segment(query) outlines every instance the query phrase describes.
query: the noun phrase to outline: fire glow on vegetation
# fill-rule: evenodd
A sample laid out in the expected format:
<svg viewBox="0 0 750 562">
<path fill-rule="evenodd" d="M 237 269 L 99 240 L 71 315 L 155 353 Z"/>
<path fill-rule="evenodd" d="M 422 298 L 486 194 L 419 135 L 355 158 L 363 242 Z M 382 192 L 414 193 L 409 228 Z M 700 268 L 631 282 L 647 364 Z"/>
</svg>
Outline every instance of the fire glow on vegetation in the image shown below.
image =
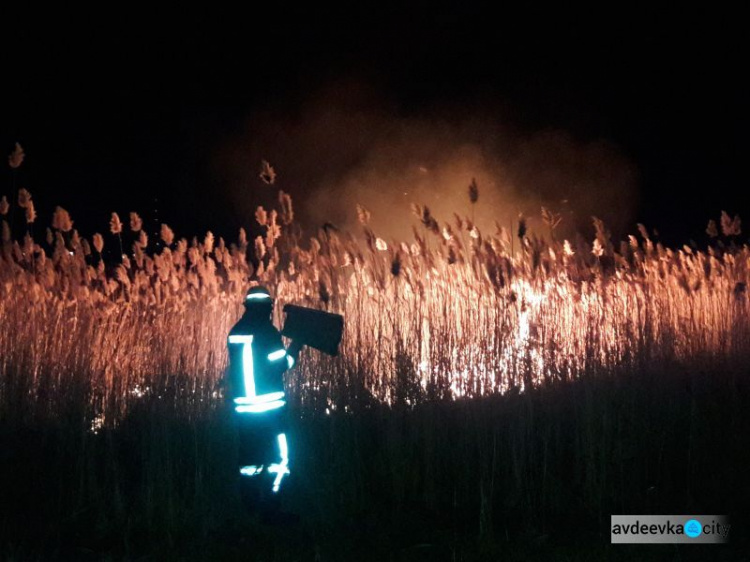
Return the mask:
<svg viewBox="0 0 750 562">
<path fill-rule="evenodd" d="M 596 239 L 586 243 L 546 242 L 525 232 L 482 232 L 467 218 L 456 215 L 444 223 L 421 206 L 413 209 L 419 218 L 411 240 L 382 239 L 370 229 L 368 211 L 360 209 L 362 237 L 326 230 L 304 243 L 287 234 L 292 222 L 290 198 L 280 193 L 280 212 L 260 210 L 255 215 L 265 236 L 249 242 L 244 232 L 230 245 L 209 235 L 191 243 L 163 227 L 163 248 L 153 254 L 137 230 L 121 262 L 107 267 L 101 257 L 104 244 L 113 244 L 119 257 L 122 228 L 113 236 L 94 235 L 91 243 L 59 220 L 45 241 L 14 240 L 5 220 L 0 258 L 0 377 L 3 405 L 12 408 L 19 396 L 34 396 L 38 412 L 57 412 L 71 392 L 84 393 L 96 430 L 121 418 L 134 403 L 147 398 L 169 402 L 194 415 L 218 405 L 226 362 L 226 336 L 240 313 L 249 278 L 254 278 L 275 292 L 277 321 L 286 302 L 321 308 L 345 315 L 346 327 L 339 358 L 305 351 L 287 380 L 289 401 L 310 411 L 352 410 L 358 405 L 375 402 L 411 405 L 427 400 L 482 396 L 591 375 L 610 375 L 663 361 L 697 361 L 718 356 L 744 358 L 750 355 L 750 311 L 746 291 L 750 275 L 750 248 L 730 242 L 739 232 L 739 221 L 727 225 L 728 242 L 703 252 L 686 247 L 673 251 L 653 242 L 645 229 L 616 248 L 601 222 L 596 223 Z"/>
<path fill-rule="evenodd" d="M 521 212 L 535 221 L 542 205 L 562 215 L 564 219 L 557 232 L 569 237 L 589 227 L 591 215 L 601 217 L 619 238 L 628 232 L 638 201 L 638 170 L 623 151 L 606 139 L 576 135 L 556 128 L 533 129 L 518 122 L 518 112 L 498 100 L 480 99 L 458 106 L 438 103 L 412 112 L 369 83 L 351 76 L 321 84 L 295 103 L 295 111 L 269 111 L 261 109 L 248 115 L 246 120 L 212 152 L 212 173 L 221 190 L 217 194 L 240 216 L 251 216 L 259 200 L 266 204 L 271 184 L 290 190 L 297 199 L 297 221 L 305 228 L 329 223 L 349 232 L 358 229 L 355 207 L 359 203 L 372 211 L 372 225 L 381 238 L 404 240 L 411 237 L 410 204 L 427 204 L 436 216 L 447 220 L 456 209 L 467 209 L 466 188 L 473 177 L 481 188 L 479 203 L 468 213 L 477 227 L 488 233 L 496 220 L 508 227 Z M 284 163 L 278 171 L 268 163 Z M 254 197 L 248 197 L 248 189 L 255 189 Z M 247 181 L 260 175 L 259 179 L 253 184 Z"/>
</svg>

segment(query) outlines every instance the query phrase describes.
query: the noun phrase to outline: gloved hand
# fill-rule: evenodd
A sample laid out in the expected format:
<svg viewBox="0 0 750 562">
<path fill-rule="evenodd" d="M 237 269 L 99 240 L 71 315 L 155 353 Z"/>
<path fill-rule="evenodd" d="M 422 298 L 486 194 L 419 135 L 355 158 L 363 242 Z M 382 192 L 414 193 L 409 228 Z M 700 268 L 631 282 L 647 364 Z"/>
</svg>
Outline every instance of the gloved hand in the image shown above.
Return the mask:
<svg viewBox="0 0 750 562">
<path fill-rule="evenodd" d="M 304 344 L 298 342 L 293 340 L 290 344 L 286 351 L 288 356 L 292 358 L 295 364 L 297 363 L 299 353 Z"/>
</svg>

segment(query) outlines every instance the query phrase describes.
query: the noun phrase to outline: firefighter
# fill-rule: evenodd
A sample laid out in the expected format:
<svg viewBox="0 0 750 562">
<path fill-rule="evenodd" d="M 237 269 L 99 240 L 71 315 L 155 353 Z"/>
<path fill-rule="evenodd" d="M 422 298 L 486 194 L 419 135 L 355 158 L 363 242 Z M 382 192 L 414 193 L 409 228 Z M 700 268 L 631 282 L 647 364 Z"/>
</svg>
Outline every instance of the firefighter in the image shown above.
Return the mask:
<svg viewBox="0 0 750 562">
<path fill-rule="evenodd" d="M 255 508 L 259 502 L 278 504 L 278 495 L 290 470 L 289 444 L 286 427 L 286 404 L 283 380 L 283 373 L 294 365 L 300 347 L 293 343 L 285 350 L 280 334 L 271 321 L 273 300 L 267 288 L 257 286 L 249 290 L 244 300 L 245 312 L 228 335 L 229 367 L 227 380 L 228 394 L 239 431 L 239 467 L 243 499 L 249 507 Z"/>
</svg>

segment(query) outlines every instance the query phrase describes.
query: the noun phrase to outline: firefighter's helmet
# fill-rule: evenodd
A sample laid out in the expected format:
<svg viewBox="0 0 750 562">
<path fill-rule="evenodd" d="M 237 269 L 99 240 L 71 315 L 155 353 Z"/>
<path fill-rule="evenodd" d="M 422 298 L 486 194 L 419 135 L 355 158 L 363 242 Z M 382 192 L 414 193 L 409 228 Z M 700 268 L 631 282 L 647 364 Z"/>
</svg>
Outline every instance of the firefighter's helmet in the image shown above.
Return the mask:
<svg viewBox="0 0 750 562">
<path fill-rule="evenodd" d="M 245 297 L 244 303 L 246 307 L 254 305 L 273 306 L 273 300 L 269 292 L 265 287 L 260 286 L 256 286 L 249 289 Z"/>
</svg>

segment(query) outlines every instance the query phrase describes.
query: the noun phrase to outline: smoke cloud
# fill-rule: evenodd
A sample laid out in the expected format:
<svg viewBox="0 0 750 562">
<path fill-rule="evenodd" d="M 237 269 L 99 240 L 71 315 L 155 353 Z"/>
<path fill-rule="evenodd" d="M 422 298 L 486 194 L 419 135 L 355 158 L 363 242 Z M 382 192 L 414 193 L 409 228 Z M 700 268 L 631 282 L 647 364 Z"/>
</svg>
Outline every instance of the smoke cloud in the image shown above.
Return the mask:
<svg viewBox="0 0 750 562">
<path fill-rule="evenodd" d="M 231 203 L 239 213 L 251 217 L 257 204 L 270 204 L 278 188 L 293 194 L 297 216 L 308 230 L 329 223 L 343 229 L 357 229 L 356 203 L 371 211 L 373 229 L 381 236 L 399 238 L 409 236 L 415 220 L 410 211 L 413 203 L 428 206 L 438 221 L 452 220 L 454 212 L 472 217 L 480 229 L 494 231 L 496 221 L 507 228 L 516 225 L 519 212 L 528 217 L 531 230 L 545 236 L 547 229 L 539 217 L 542 205 L 564 217 L 557 233 L 569 237 L 575 232 L 590 233 L 592 215 L 602 218 L 617 237 L 632 230 L 631 221 L 636 202 L 636 174 L 633 166 L 614 144 L 602 139 L 581 139 L 561 130 L 525 131 L 516 125 L 506 110 L 486 103 L 436 107 L 416 115 L 401 111 L 397 105 L 357 84 L 338 84 L 302 102 L 294 112 L 282 106 L 249 116 L 245 130 L 220 148 L 214 163 L 230 189 Z M 261 159 L 270 160 L 279 176 L 275 185 L 268 187 L 257 178 Z M 479 201 L 472 207 L 467 188 L 474 177 L 479 187 Z"/>
</svg>

